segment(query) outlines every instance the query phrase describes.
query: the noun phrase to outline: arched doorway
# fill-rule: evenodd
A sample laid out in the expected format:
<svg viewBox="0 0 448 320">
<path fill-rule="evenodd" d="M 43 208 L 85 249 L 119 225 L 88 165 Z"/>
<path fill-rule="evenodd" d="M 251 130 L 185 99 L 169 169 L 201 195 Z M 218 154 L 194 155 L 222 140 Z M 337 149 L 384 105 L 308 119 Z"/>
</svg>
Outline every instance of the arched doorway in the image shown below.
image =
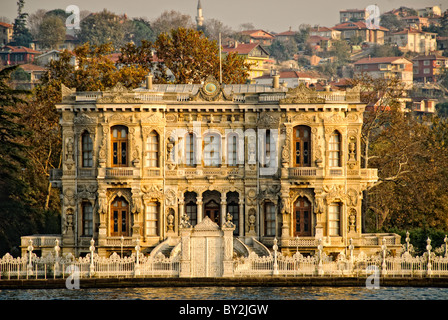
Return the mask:
<svg viewBox="0 0 448 320">
<path fill-rule="evenodd" d="M 214 222 L 219 225 L 220 225 L 220 206 L 215 200 L 211 200 L 206 203 L 205 204 L 205 216 L 207 216 Z"/>
<path fill-rule="evenodd" d="M 129 204 L 124 197 L 116 197 L 112 202 L 110 206 L 111 219 L 110 222 L 110 236 L 129 236 L 130 230 L 129 208 Z"/>
<path fill-rule="evenodd" d="M 311 203 L 307 198 L 303 197 L 299 197 L 294 204 L 294 236 L 311 236 Z"/>
</svg>

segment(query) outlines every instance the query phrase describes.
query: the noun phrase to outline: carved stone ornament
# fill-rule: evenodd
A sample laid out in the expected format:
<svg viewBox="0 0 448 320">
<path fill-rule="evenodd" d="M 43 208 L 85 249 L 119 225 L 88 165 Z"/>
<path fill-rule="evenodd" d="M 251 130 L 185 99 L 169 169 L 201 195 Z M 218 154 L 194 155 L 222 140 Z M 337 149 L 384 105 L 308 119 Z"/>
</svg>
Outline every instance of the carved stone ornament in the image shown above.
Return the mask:
<svg viewBox="0 0 448 320">
<path fill-rule="evenodd" d="M 84 113 L 81 114 L 74 118 L 73 122 L 75 123 L 73 124 L 83 124 L 87 125 L 91 124 L 93 125 L 97 123 L 97 118 L 90 117 Z"/>
<path fill-rule="evenodd" d="M 327 204 L 329 204 L 335 200 L 345 201 L 347 200 L 347 196 L 344 191 L 344 186 L 342 185 L 334 185 L 330 186 L 326 185 L 323 188 L 324 191 L 328 193 L 326 198 Z"/>
<path fill-rule="evenodd" d="M 104 91 L 103 96 L 97 99 L 97 103 L 138 103 L 142 101 L 140 100 L 135 97 L 133 92 L 128 90 L 124 85 L 119 82 L 113 87 L 112 87 L 110 91 Z"/>
<path fill-rule="evenodd" d="M 303 82 L 294 88 L 289 88 L 287 93 L 286 98 L 280 100 L 280 103 L 282 104 L 311 103 L 325 103 L 325 98 L 319 98 L 316 91 L 307 87 Z"/>
<path fill-rule="evenodd" d="M 280 118 L 272 115 L 267 112 L 262 112 L 257 122 L 257 126 L 260 128 L 269 128 L 277 126 L 277 128 L 280 122 Z"/>
<path fill-rule="evenodd" d="M 194 230 L 197 231 L 215 231 L 220 230 L 219 225 L 214 222 L 207 216 L 205 216 L 203 220 L 199 223 L 194 226 Z"/>
<path fill-rule="evenodd" d="M 201 101 L 199 100 L 208 101 L 216 101 L 220 100 L 225 101 L 232 101 L 232 94 L 228 95 L 224 92 L 223 88 L 216 79 L 212 76 L 208 76 L 208 77 L 201 88 L 199 88 L 198 93 L 189 97 L 193 101 Z"/>
</svg>

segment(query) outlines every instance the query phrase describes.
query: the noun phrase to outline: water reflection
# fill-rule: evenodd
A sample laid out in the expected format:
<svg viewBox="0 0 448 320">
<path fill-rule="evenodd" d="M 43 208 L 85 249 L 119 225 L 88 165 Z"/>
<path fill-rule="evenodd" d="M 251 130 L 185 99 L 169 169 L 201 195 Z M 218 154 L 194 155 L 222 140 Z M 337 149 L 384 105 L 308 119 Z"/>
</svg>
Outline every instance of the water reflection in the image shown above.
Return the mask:
<svg viewBox="0 0 448 320">
<path fill-rule="evenodd" d="M 448 288 L 424 288 L 402 287 L 382 287 L 378 289 L 368 289 L 364 287 L 172 287 L 154 288 L 148 287 L 146 288 L 113 288 L 69 290 L 65 289 L 40 289 L 18 290 L 0 290 L 0 300 L 448 300 Z"/>
</svg>

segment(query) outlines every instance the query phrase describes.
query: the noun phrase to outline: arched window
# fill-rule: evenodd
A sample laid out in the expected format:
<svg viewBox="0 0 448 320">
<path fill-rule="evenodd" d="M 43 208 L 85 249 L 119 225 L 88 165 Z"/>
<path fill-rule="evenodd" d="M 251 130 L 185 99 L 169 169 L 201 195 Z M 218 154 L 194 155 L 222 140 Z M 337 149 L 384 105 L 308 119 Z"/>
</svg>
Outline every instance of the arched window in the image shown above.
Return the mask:
<svg viewBox="0 0 448 320">
<path fill-rule="evenodd" d="M 122 197 L 116 197 L 111 204 L 111 210 L 110 208 L 111 218 L 111 236 L 128 236 L 130 227 L 129 222 L 129 206 L 127 201 Z"/>
<path fill-rule="evenodd" d="M 159 167 L 159 136 L 157 132 L 153 130 L 148 136 L 147 141 L 147 167 Z"/>
<path fill-rule="evenodd" d="M 293 144 L 294 142 L 294 166 L 299 167 L 309 167 L 311 164 L 311 137 L 310 128 L 306 126 L 298 126 L 294 128 Z"/>
<path fill-rule="evenodd" d="M 128 166 L 128 128 L 124 126 L 115 126 L 111 128 L 112 157 L 112 167 L 124 167 Z"/>
<path fill-rule="evenodd" d="M 265 232 L 265 236 L 275 236 L 275 207 L 274 203 L 270 202 L 266 202 L 265 204 L 264 225 Z"/>
<path fill-rule="evenodd" d="M 330 204 L 328 208 L 329 212 L 329 236 L 339 236 L 340 234 L 340 227 L 341 207 L 341 203 L 337 202 L 334 202 Z"/>
<path fill-rule="evenodd" d="M 82 235 L 85 236 L 93 236 L 93 210 L 92 205 L 91 203 L 86 201 L 87 202 L 82 202 Z"/>
<path fill-rule="evenodd" d="M 192 226 L 195 226 L 197 223 L 197 206 L 195 202 L 191 201 L 190 202 L 186 204 L 186 213 L 189 218 L 189 221 Z"/>
<path fill-rule="evenodd" d="M 157 202 L 151 202 L 147 205 L 146 218 L 146 235 L 149 236 L 158 236 L 158 224 L 159 206 Z"/>
<path fill-rule="evenodd" d="M 204 164 L 205 167 L 216 167 L 220 165 L 221 161 L 221 156 L 220 147 L 221 145 L 220 140 L 221 140 L 219 135 L 217 134 L 207 134 L 204 138 L 203 144 Z"/>
<path fill-rule="evenodd" d="M 93 167 L 93 142 L 91 136 L 86 130 L 82 135 L 82 166 L 85 167 Z"/>
<path fill-rule="evenodd" d="M 195 135 L 192 133 L 188 133 L 186 136 L 185 146 L 185 150 L 186 166 L 193 167 L 196 165 L 196 158 L 195 160 L 196 154 Z"/>
<path fill-rule="evenodd" d="M 294 226 L 294 236 L 311 236 L 311 203 L 304 197 L 299 197 L 296 201 L 294 207 L 294 217 L 295 221 Z"/>
<path fill-rule="evenodd" d="M 227 209 L 228 213 L 230 213 L 232 217 L 232 222 L 235 226 L 235 228 L 233 234 L 236 236 L 240 235 L 239 234 L 239 208 L 237 203 L 235 202 L 231 202 L 227 205 Z"/>
<path fill-rule="evenodd" d="M 232 134 L 228 136 L 227 141 L 227 162 L 228 166 L 233 167 L 237 166 L 237 160 L 238 152 L 237 154 L 238 146 L 238 138 L 236 134 Z"/>
<path fill-rule="evenodd" d="M 332 167 L 340 167 L 341 165 L 341 136 L 338 131 L 335 130 L 331 135 L 330 137 L 329 144 L 329 166 Z"/>
</svg>

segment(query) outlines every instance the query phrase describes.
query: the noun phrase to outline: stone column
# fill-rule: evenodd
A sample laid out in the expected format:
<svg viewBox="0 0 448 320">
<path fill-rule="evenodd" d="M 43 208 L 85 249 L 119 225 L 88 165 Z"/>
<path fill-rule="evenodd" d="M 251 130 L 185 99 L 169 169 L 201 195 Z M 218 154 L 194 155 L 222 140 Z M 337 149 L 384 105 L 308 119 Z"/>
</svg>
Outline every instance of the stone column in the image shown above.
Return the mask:
<svg viewBox="0 0 448 320">
<path fill-rule="evenodd" d="M 203 203 L 202 199 L 203 200 L 202 196 L 197 196 L 196 200 L 197 208 L 197 223 L 200 223 L 202 221 L 203 215 L 203 211 L 202 209 Z"/>
<path fill-rule="evenodd" d="M 184 193 L 183 193 L 179 196 L 178 201 L 178 226 L 180 226 L 181 221 L 182 217 L 185 213 L 184 197 Z"/>
<path fill-rule="evenodd" d="M 227 207 L 226 194 L 224 191 L 221 195 L 221 212 L 220 225 L 223 226 L 226 220 L 227 211 Z"/>
<path fill-rule="evenodd" d="M 239 236 L 242 237 L 244 236 L 244 201 L 245 200 L 241 199 L 239 201 Z"/>
<path fill-rule="evenodd" d="M 223 272 L 222 277 L 234 277 L 233 268 L 233 233 L 235 226 L 229 221 L 224 223 L 222 228 L 223 234 L 223 245 L 224 249 L 223 260 Z"/>
<path fill-rule="evenodd" d="M 192 276 L 191 271 L 191 264 L 190 245 L 192 228 L 190 227 L 182 227 L 181 225 L 180 229 L 181 243 L 181 251 L 180 270 L 179 277 L 190 277 Z"/>
</svg>

